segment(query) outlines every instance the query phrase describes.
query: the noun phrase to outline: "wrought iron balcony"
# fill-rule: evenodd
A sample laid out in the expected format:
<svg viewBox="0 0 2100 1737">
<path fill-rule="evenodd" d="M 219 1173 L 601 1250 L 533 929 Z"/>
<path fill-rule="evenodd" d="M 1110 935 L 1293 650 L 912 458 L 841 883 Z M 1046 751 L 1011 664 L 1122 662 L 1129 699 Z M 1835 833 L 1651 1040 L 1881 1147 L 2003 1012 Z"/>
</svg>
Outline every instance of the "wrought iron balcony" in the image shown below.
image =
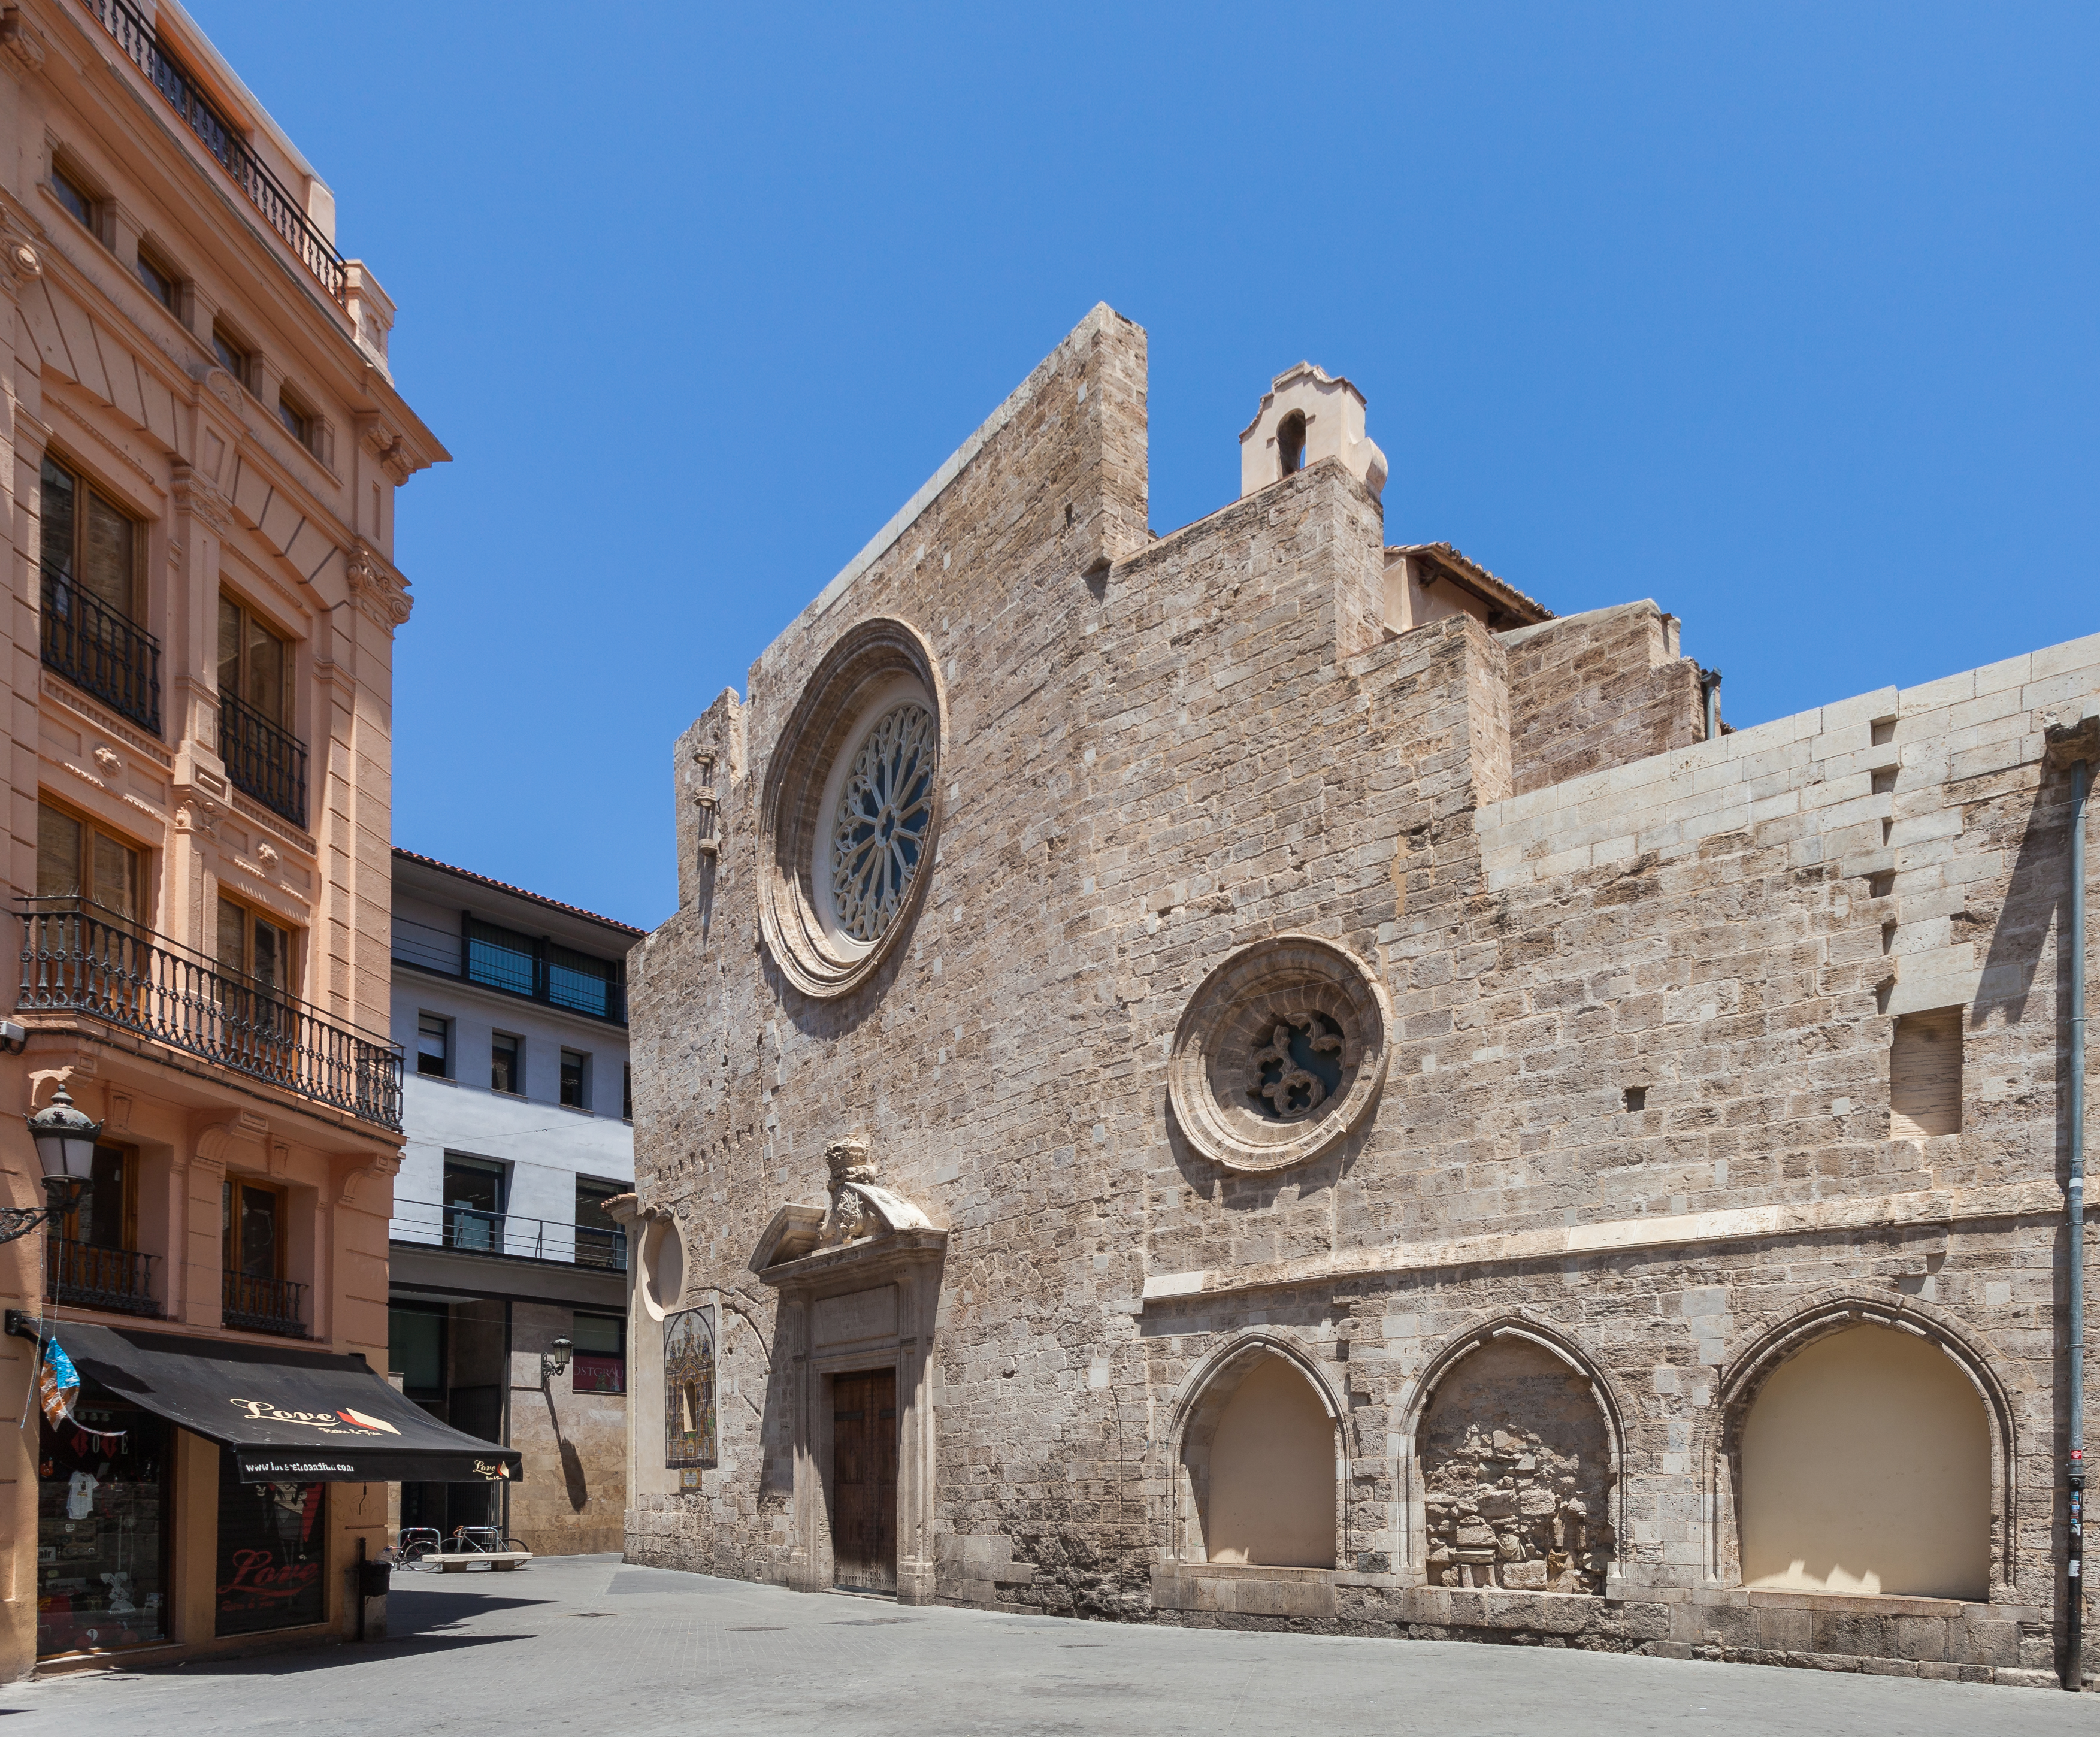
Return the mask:
<svg viewBox="0 0 2100 1737">
<path fill-rule="evenodd" d="M 230 1272 L 223 1274 L 222 1320 L 224 1327 L 302 1338 L 311 1336 L 302 1317 L 302 1296 L 307 1286 L 297 1282 Z"/>
<path fill-rule="evenodd" d="M 151 1317 L 160 1317 L 164 1311 L 150 1294 L 150 1267 L 155 1256 L 135 1251 L 101 1247 L 52 1236 L 46 1244 L 45 1298 L 51 1303 Z"/>
<path fill-rule="evenodd" d="M 628 1266 L 628 1237 L 624 1231 L 484 1210 L 395 1197 L 390 1237 L 396 1241 L 578 1265 L 612 1272 L 625 1272 Z"/>
<path fill-rule="evenodd" d="M 399 1046 L 329 1020 L 301 1001 L 230 971 L 89 901 L 76 897 L 23 899 L 22 979 L 17 1007 L 24 1014 L 72 1012 L 104 1021 L 395 1131 L 400 1129 L 404 1057 Z"/>
<path fill-rule="evenodd" d="M 46 561 L 42 567 L 41 645 L 42 663 L 73 685 L 157 736 L 161 731 L 160 645 L 152 635 L 82 588 L 61 568 Z"/>
<path fill-rule="evenodd" d="M 307 789 L 307 751 L 305 744 L 232 694 L 221 694 L 220 750 L 232 783 L 275 813 L 302 827 L 306 825 Z"/>
<path fill-rule="evenodd" d="M 309 222 L 300 204 L 250 148 L 232 122 L 206 97 L 187 69 L 163 48 L 153 25 L 126 0 L 82 0 L 84 4 L 153 86 L 335 302 L 346 303 L 346 263 L 335 247 Z"/>
</svg>

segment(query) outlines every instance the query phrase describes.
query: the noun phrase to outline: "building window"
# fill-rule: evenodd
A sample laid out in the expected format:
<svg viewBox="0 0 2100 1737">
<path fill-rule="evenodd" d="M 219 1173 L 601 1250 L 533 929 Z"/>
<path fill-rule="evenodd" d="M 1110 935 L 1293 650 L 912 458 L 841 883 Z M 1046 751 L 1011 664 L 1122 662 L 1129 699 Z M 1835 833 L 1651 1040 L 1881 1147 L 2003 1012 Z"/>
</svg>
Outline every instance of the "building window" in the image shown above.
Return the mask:
<svg viewBox="0 0 2100 1737">
<path fill-rule="evenodd" d="M 289 644 L 237 599 L 223 592 L 219 594 L 218 626 L 219 689 L 222 697 L 232 696 L 271 725 L 289 729 L 291 659 Z"/>
<path fill-rule="evenodd" d="M 247 346 L 218 323 L 214 322 L 212 334 L 213 348 L 219 363 L 233 378 L 245 388 L 253 378 L 253 355 Z"/>
<path fill-rule="evenodd" d="M 523 1045 L 518 1037 L 496 1032 L 492 1037 L 491 1065 L 491 1087 L 495 1091 L 519 1095 L 523 1093 Z"/>
<path fill-rule="evenodd" d="M 1962 1009 L 1957 1007 L 1902 1016 L 1896 1021 L 1890 1056 L 1890 1136 L 1896 1139 L 1920 1139 L 1960 1133 L 1962 1125 Z"/>
<path fill-rule="evenodd" d="M 447 1347 L 448 1304 L 417 1302 L 393 1302 L 389 1308 L 388 1373 L 401 1377 L 404 1395 L 427 1407 L 435 1402 L 442 1405 L 447 1386 Z"/>
<path fill-rule="evenodd" d="M 140 853 L 99 828 L 49 803 L 39 801 L 37 895 L 41 898 L 81 898 L 91 902 L 109 915 L 127 920 L 137 919 L 141 892 Z"/>
<path fill-rule="evenodd" d="M 451 1021 L 442 1016 L 425 1013 L 419 1015 L 417 1065 L 418 1074 L 446 1078 L 451 1076 Z"/>
<path fill-rule="evenodd" d="M 624 1316 L 578 1312 L 573 1316 L 571 1373 L 572 1389 L 578 1393 L 624 1394 L 626 1373 L 625 1338 L 626 1321 Z"/>
<path fill-rule="evenodd" d="M 564 1048 L 560 1052 L 559 1101 L 565 1106 L 583 1109 L 588 1108 L 586 1082 L 588 1058 L 585 1054 Z"/>
<path fill-rule="evenodd" d="M 98 202 L 87 191 L 79 179 L 55 161 L 52 165 L 50 184 L 60 203 L 79 222 L 99 240 L 101 233 Z"/>
<path fill-rule="evenodd" d="M 471 981 L 511 993 L 530 997 L 535 995 L 536 983 L 536 945 L 529 937 L 470 917 L 466 919 L 467 977 Z"/>
<path fill-rule="evenodd" d="M 153 298 L 172 313 L 177 311 L 179 296 L 179 278 L 174 272 L 164 267 L 142 249 L 135 258 L 135 267 L 139 280 Z"/>
<path fill-rule="evenodd" d="M 870 947 L 881 937 L 903 904 L 921 863 L 924 843 L 933 818 L 935 730 L 932 712 L 915 701 L 894 706 L 874 722 L 854 753 L 831 820 L 829 861 L 831 897 L 840 929 L 854 941 Z"/>
<path fill-rule="evenodd" d="M 143 540 L 135 520 L 74 471 L 46 455 L 41 465 L 41 558 L 45 571 L 64 585 L 58 606 L 68 608 L 66 593 L 77 589 L 128 623 L 135 621 Z"/>
<path fill-rule="evenodd" d="M 623 1104 L 622 1112 L 623 1119 L 629 1122 L 633 1120 L 633 1101 L 631 1065 L 623 1064 L 622 1078 Z"/>
<path fill-rule="evenodd" d="M 98 1144 L 92 1156 L 90 1184 L 75 1209 L 57 1222 L 46 1241 L 46 1297 L 53 1302 L 150 1316 L 161 1313 L 150 1295 L 148 1257 L 135 1251 L 138 1154 L 124 1147 Z"/>
<path fill-rule="evenodd" d="M 505 1245 L 504 1227 L 505 1170 L 501 1164 L 488 1161 L 456 1157 L 448 1153 L 443 1166 L 444 1241 L 448 1246 L 488 1252 L 502 1252 Z"/>
<path fill-rule="evenodd" d="M 618 1017 L 619 967 L 615 963 L 571 950 L 550 941 L 546 946 L 547 999 L 554 1004 L 602 1018 Z"/>
<path fill-rule="evenodd" d="M 624 1228 L 605 1210 L 605 1201 L 632 1190 L 629 1184 L 595 1181 L 579 1177 L 576 1183 L 576 1263 L 617 1271 L 625 1271 L 627 1242 Z"/>
<path fill-rule="evenodd" d="M 277 405 L 277 413 L 280 421 L 302 447 L 312 451 L 315 443 L 316 419 L 290 395 L 280 389 Z"/>
<path fill-rule="evenodd" d="M 269 1186 L 245 1180 L 228 1179 L 223 1185 L 223 1255 L 225 1272 L 253 1279 L 274 1281 L 283 1277 L 286 1215 L 282 1191 Z"/>
<path fill-rule="evenodd" d="M 288 995 L 293 979 L 293 937 L 291 930 L 223 896 L 218 902 L 218 961 L 223 971 L 258 990 Z"/>
</svg>

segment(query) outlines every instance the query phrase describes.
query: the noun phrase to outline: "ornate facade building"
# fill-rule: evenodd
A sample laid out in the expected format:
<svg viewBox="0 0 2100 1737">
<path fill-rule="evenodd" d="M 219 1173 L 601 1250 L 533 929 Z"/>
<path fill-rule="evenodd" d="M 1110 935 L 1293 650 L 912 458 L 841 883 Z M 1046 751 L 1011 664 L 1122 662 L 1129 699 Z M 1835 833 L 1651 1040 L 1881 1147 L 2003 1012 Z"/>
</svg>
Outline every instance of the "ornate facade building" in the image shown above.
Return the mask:
<svg viewBox="0 0 2100 1737">
<path fill-rule="evenodd" d="M 1489 1638 L 2032 1683 L 2053 1680 L 2063 1633 L 2068 1019 L 2086 967 L 2062 951 L 2075 760 L 2093 752 L 2100 640 L 1731 731 L 1673 616 L 1647 601 L 1561 618 L 1448 546 L 1388 538 L 1386 467 L 1353 386 L 1304 364 L 1277 378 L 1241 438 L 1241 497 L 1171 535 L 1147 528 L 1145 334 L 1096 308 L 677 745 L 681 908 L 630 955 L 637 1124 L 629 1559 L 821 1588 L 1110 1618 Z"/>
<path fill-rule="evenodd" d="M 20 0 L 1 16 L 0 306 L 11 601 L 7 616 L 7 890 L 22 971 L 7 1035 L 0 1185 L 12 1208 L 46 1202 L 23 1117 L 64 1091 L 102 1127 L 90 1186 L 48 1228 L 0 1249 L 9 1335 L 0 1342 L 0 1406 L 11 1419 L 0 1472 L 0 1676 L 120 1655 L 141 1661 L 351 1632 L 364 1615 L 352 1564 L 385 1545 L 386 1477 L 345 1478 L 347 1448 L 408 1439 L 413 1423 L 307 1423 L 311 1452 L 242 1456 L 253 1426 L 311 1412 L 293 1394 L 321 1382 L 369 1421 L 387 1408 L 387 1230 L 401 1141 L 401 1051 L 389 1038 L 391 656 L 410 599 L 392 560 L 395 491 L 446 452 L 399 394 L 387 359 L 393 306 L 368 267 L 337 249 L 333 195 L 173 0 Z M 76 1397 L 42 1424 L 24 1400 L 43 1339 L 66 1351 L 82 1380 Z M 174 1382 L 216 1372 L 236 1390 L 169 1410 Z"/>
</svg>

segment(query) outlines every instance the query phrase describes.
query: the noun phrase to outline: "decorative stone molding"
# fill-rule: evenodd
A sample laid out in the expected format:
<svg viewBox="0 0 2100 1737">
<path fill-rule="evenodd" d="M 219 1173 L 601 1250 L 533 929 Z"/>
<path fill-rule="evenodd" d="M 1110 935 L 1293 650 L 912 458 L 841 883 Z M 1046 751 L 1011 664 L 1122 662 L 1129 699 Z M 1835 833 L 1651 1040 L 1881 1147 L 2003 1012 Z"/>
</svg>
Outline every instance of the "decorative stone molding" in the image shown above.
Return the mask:
<svg viewBox="0 0 2100 1737">
<path fill-rule="evenodd" d="M 346 553 L 348 582 L 351 595 L 360 611 L 390 634 L 409 619 L 413 605 L 407 581 L 364 537 L 355 535 Z"/>
<path fill-rule="evenodd" d="M 92 756 L 105 773 L 113 776 L 122 769 L 124 763 L 120 756 L 106 744 L 97 743 L 92 750 Z"/>
<path fill-rule="evenodd" d="M 338 1157 L 333 1162 L 338 1206 L 356 1207 L 373 1185 L 396 1175 L 402 1162 L 399 1151 L 361 1153 Z"/>
<path fill-rule="evenodd" d="M 355 422 L 361 446 L 379 465 L 388 478 L 398 487 L 407 484 L 417 466 L 404 437 L 375 413 L 357 417 Z"/>
<path fill-rule="evenodd" d="M 205 472 L 179 460 L 173 467 L 174 483 L 173 493 L 178 510 L 195 518 L 216 536 L 223 538 L 232 531 L 233 522 L 232 505 Z M 223 369 L 214 369 L 213 373 L 231 381 Z"/>
<path fill-rule="evenodd" d="M 1382 1085 L 1388 1064 L 1391 1003 L 1374 972 L 1348 950 L 1315 936 L 1288 934 L 1254 943 L 1234 954 L 1203 980 L 1179 1023 L 1168 1061 L 1169 1098 L 1176 1120 L 1192 1144 L 1211 1160 L 1234 1171 L 1266 1172 L 1302 1164 L 1328 1151 L 1366 1122 Z"/>
<path fill-rule="evenodd" d="M 192 795 L 179 800 L 175 810 L 176 826 L 178 832 L 203 837 L 214 836 L 221 814 L 218 804 L 207 798 Z"/>
<path fill-rule="evenodd" d="M 42 71 L 47 51 L 41 34 L 26 22 L 19 7 L 10 6 L 0 11 L 0 45 L 24 73 L 33 74 Z"/>
<path fill-rule="evenodd" d="M 839 1250 L 898 1232 L 933 1231 L 932 1221 L 913 1202 L 880 1184 L 880 1171 L 864 1140 L 852 1135 L 830 1143 L 825 1151 L 829 1178 L 829 1205 L 824 1208 L 792 1204 L 781 1208 L 769 1223 L 751 1258 L 751 1270 L 761 1273 L 816 1253 Z"/>
<path fill-rule="evenodd" d="M 842 997 L 869 979 L 911 931 L 929 881 L 937 853 L 942 801 L 940 768 L 946 751 L 945 691 L 933 650 L 917 631 L 902 620 L 877 617 L 858 623 L 840 637 L 813 673 L 770 756 L 761 800 L 761 927 L 768 948 L 785 977 L 803 994 L 819 999 Z M 873 791 L 869 799 L 884 809 L 880 825 L 903 831 L 904 796 L 915 796 L 909 816 L 911 865 L 878 925 L 842 920 L 833 906 L 831 853 L 845 784 L 870 734 L 906 707 L 925 714 L 910 723 L 920 752 L 932 755 L 923 793 Z"/>
<path fill-rule="evenodd" d="M 252 1111 L 214 1109 L 195 1113 L 191 1122 L 194 1162 L 222 1171 L 227 1164 L 229 1148 L 236 1141 L 267 1148 L 269 1143 L 269 1123 L 266 1118 Z"/>
</svg>

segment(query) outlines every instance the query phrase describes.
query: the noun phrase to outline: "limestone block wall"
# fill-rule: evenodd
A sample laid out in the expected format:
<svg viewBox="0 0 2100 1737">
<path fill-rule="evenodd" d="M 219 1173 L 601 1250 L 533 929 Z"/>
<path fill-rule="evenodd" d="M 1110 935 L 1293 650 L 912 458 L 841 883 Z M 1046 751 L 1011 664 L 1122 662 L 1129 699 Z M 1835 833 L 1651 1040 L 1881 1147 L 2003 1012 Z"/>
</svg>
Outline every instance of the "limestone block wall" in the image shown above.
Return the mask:
<svg viewBox="0 0 2100 1737">
<path fill-rule="evenodd" d="M 569 1338 L 574 1330 L 574 1310 L 555 1305 L 517 1302 L 511 1304 L 508 1442 L 523 1455 L 523 1477 L 510 1492 L 509 1530 L 536 1554 L 571 1554 L 615 1551 L 622 1548 L 626 1493 L 627 1400 L 625 1395 L 576 1391 L 574 1366 L 558 1375 L 545 1370 L 543 1359 L 558 1338 Z"/>
<path fill-rule="evenodd" d="M 1644 600 L 1506 631 L 1499 636 L 1508 654 L 1514 788 L 1521 793 L 1692 744 L 1704 737 L 1704 720 L 1697 666 L 1679 655 L 1679 625 L 1652 602 Z"/>
<path fill-rule="evenodd" d="M 2045 715 L 2084 715 L 2100 692 L 2100 641 L 1699 742 L 1696 681 L 1650 604 L 1515 641 L 1461 616 L 1393 637 L 1379 624 L 1383 529 L 1378 500 L 1338 464 L 1312 465 L 1170 536 L 1142 544 L 1143 333 L 1097 310 L 907 509 L 680 741 L 682 909 L 632 956 L 638 1197 L 683 1237 L 685 1300 L 722 1303 L 719 1462 L 680 1488 L 638 1466 L 627 1548 L 634 1558 L 787 1580 L 798 1481 L 824 1472 L 792 1448 L 800 1347 L 748 1263 L 781 1204 L 823 1202 L 826 1143 L 858 1132 L 893 1188 L 946 1231 L 929 1379 L 938 1596 L 1086 1615 L 1506 1637 L 1741 1657 L 1873 1659 L 1926 1673 L 2039 1680 L 2049 1670 L 2054 1619 L 2062 1003 L 2054 915 L 2064 890 L 2066 776 L 2045 764 Z M 1986 1405 L 1990 1593 L 1968 1601 L 1745 1589 L 1734 1505 L 1742 1422 L 1770 1373 L 1815 1335 L 1866 1320 L 1917 1335 L 1959 1367 Z M 909 933 L 862 986 L 828 1001 L 796 991 L 758 934 L 760 795 L 788 718 L 829 646 L 871 616 L 911 623 L 938 659 L 946 708 L 938 851 Z M 1237 951 L 1305 931 L 1364 961 L 1389 1002 L 1383 1082 L 1365 1118 L 1301 1164 L 1232 1169 L 1191 1142 L 1168 1105 L 1168 1055 L 1197 987 Z M 1210 1393 L 1253 1351 L 1284 1360 L 1335 1423 L 1343 1458 L 1331 1568 L 1207 1561 L 1190 1456 Z M 1901 1138 L 1891 1127 L 1888 1069 L 1898 1020 L 1959 1008 L 1961 1131 Z M 1515 1431 L 1509 1391 L 1554 1391 L 1554 1430 Z"/>
</svg>

